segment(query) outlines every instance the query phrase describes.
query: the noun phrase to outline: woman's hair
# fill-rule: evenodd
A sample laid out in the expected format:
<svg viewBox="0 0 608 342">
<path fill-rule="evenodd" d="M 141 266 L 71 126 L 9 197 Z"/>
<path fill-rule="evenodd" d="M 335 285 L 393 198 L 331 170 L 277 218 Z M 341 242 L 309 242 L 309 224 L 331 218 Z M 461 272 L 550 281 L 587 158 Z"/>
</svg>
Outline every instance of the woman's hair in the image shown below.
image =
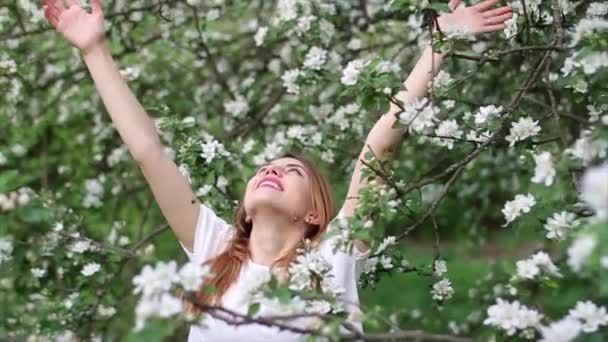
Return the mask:
<svg viewBox="0 0 608 342">
<path fill-rule="evenodd" d="M 242 198 L 234 213 L 234 230 L 232 238 L 222 253 L 204 263 L 210 266 L 212 276 L 205 280 L 204 285 L 211 285 L 216 290 L 211 293 L 200 289 L 196 294 L 197 300 L 201 303 L 216 305 L 220 303 L 222 297 L 239 276 L 243 264 L 250 257 L 249 240 L 252 229 L 252 223 L 245 222 L 247 215 L 243 205 L 245 193 Z M 315 244 L 319 242 L 333 216 L 334 207 L 330 189 L 327 180 L 313 165 L 310 161 L 297 154 L 287 153 L 278 158 L 293 158 L 299 160 L 307 170 L 310 180 L 313 210 L 317 213 L 320 224 L 307 224 L 307 230 L 304 236 Z M 287 269 L 297 254 L 297 249 L 301 246 L 302 241 L 273 263 L 270 268 L 282 268 Z M 201 312 L 195 305 L 185 302 L 185 308 L 187 312 L 195 314 Z"/>
</svg>

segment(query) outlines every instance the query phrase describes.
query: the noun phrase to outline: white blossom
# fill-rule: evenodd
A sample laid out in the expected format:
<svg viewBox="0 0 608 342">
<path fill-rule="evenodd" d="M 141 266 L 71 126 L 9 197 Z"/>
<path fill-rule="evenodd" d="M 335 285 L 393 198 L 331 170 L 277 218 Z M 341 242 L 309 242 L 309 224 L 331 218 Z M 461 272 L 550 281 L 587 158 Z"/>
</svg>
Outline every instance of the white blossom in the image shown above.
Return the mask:
<svg viewBox="0 0 608 342">
<path fill-rule="evenodd" d="M 89 179 L 85 181 L 85 185 L 86 193 L 84 198 L 82 201 L 82 206 L 89 208 L 91 207 L 98 208 L 102 206 L 101 198 L 103 194 L 104 190 L 102 182 L 100 179 Z"/>
<path fill-rule="evenodd" d="M 445 100 L 442 102 L 443 106 L 447 109 L 451 109 L 454 108 L 455 104 L 455 102 L 454 100 L 448 99 L 449 100 Z"/>
<path fill-rule="evenodd" d="M 228 184 L 229 183 L 227 178 L 223 175 L 220 175 L 217 179 L 216 184 L 219 189 L 223 191 L 225 191 Z"/>
<path fill-rule="evenodd" d="M 135 294 L 142 293 L 144 297 L 162 293 L 167 291 L 171 288 L 172 282 L 178 281 L 177 266 L 176 262 L 174 261 L 165 262 L 159 261 L 153 269 L 150 265 L 145 265 L 141 272 L 133 278 L 133 283 L 135 286 L 133 292 Z"/>
<path fill-rule="evenodd" d="M 600 264 L 604 269 L 608 269 L 608 255 L 605 255 L 600 258 Z"/>
<path fill-rule="evenodd" d="M 594 2 L 588 5 L 590 6 L 587 9 L 587 15 L 590 16 L 596 16 L 600 17 L 605 15 L 608 14 L 608 3 L 604 2 Z"/>
<path fill-rule="evenodd" d="M 178 169 L 180 172 L 182 174 L 189 184 L 191 184 L 192 183 L 190 175 L 190 172 L 187 164 L 180 164 L 178 168 Z"/>
<path fill-rule="evenodd" d="M 586 108 L 588 110 L 589 114 L 589 122 L 593 123 L 598 121 L 600 116 L 602 112 L 608 109 L 608 106 L 604 106 L 600 107 L 595 105 L 587 105 Z"/>
<path fill-rule="evenodd" d="M 581 324 L 582 331 L 586 333 L 591 333 L 597 331 L 600 326 L 608 325 L 608 315 L 605 307 L 599 307 L 592 302 L 588 301 L 583 302 L 579 301 L 574 308 L 569 311 L 568 317 L 580 320 Z"/>
<path fill-rule="evenodd" d="M 212 21 L 218 19 L 220 16 L 220 10 L 216 8 L 212 8 L 207 12 L 205 16 L 207 20 Z"/>
<path fill-rule="evenodd" d="M 13 246 L 12 241 L 9 236 L 3 236 L 5 237 L 0 237 L 0 265 L 4 262 L 9 260 L 12 258 L 11 254 L 13 250 Z"/>
<path fill-rule="evenodd" d="M 591 254 L 592 254 L 594 249 L 597 244 L 597 241 L 595 237 L 588 235 L 584 235 L 577 237 L 567 250 L 568 259 L 567 260 L 568 265 L 576 272 L 579 272 L 582 268 Z"/>
<path fill-rule="evenodd" d="M 8 72 L 6 73 L 12 74 L 16 72 L 17 70 L 17 66 L 16 62 L 12 59 L 9 59 L 5 60 L 0 60 L 0 69 L 4 69 Z"/>
<path fill-rule="evenodd" d="M 532 194 L 528 193 L 527 195 L 517 194 L 513 201 L 507 201 L 502 211 L 505 216 L 507 222 L 502 226 L 504 227 L 521 215 L 523 213 L 528 213 L 532 206 L 536 205 L 536 200 Z"/>
<path fill-rule="evenodd" d="M 377 257 L 369 257 L 368 259 L 367 257 L 363 266 L 363 273 L 368 274 L 373 273 L 376 271 L 376 267 L 379 261 L 379 258 Z"/>
<path fill-rule="evenodd" d="M 138 303 L 135 310 L 136 318 L 136 323 L 134 328 L 135 332 L 141 330 L 145 325 L 146 318 L 155 317 L 168 318 L 181 312 L 183 308 L 182 301 L 167 293 L 162 293 L 161 295 L 155 296 L 144 296 Z"/>
<path fill-rule="evenodd" d="M 312 46 L 307 54 L 303 63 L 303 67 L 306 68 L 316 70 L 320 70 L 325 63 L 327 56 L 327 50 L 325 50 L 316 46 Z"/>
<path fill-rule="evenodd" d="M 479 110 L 475 113 L 474 117 L 475 117 L 474 123 L 478 126 L 486 123 L 489 119 L 494 118 L 498 118 L 500 114 L 504 111 L 502 106 L 488 105 L 490 106 L 484 106 L 479 108 Z"/>
<path fill-rule="evenodd" d="M 41 278 L 45 276 L 46 274 L 46 270 L 41 268 L 32 268 L 31 271 L 32 275 L 37 278 Z"/>
<path fill-rule="evenodd" d="M 520 260 L 516 262 L 517 273 L 518 277 L 524 278 L 527 279 L 533 279 L 540 274 L 540 270 L 536 263 L 529 259 L 525 259 L 527 260 Z"/>
<path fill-rule="evenodd" d="M 535 164 L 534 175 L 531 181 L 535 183 L 543 183 L 547 186 L 552 185 L 556 172 L 552 158 L 551 153 L 547 151 L 540 152 L 542 153 L 534 155 Z"/>
<path fill-rule="evenodd" d="M 114 315 L 117 311 L 114 307 L 107 307 L 103 305 L 100 304 L 97 309 L 97 313 L 101 316 L 106 317 L 110 317 Z"/>
<path fill-rule="evenodd" d="M 531 117 L 524 117 L 526 118 L 521 118 L 516 122 L 512 122 L 512 127 L 511 127 L 509 135 L 504 138 L 510 142 L 509 146 L 514 146 L 515 142 L 523 140 L 530 137 L 535 136 L 541 131 L 541 127 L 538 125 L 538 121 L 534 121 Z"/>
<path fill-rule="evenodd" d="M 218 155 L 226 157 L 230 155 L 230 154 L 224 147 L 221 143 L 214 139 L 209 139 L 205 143 L 201 143 L 201 149 L 202 151 L 200 155 L 205 161 L 208 164 L 212 162 Z"/>
<path fill-rule="evenodd" d="M 71 246 L 70 244 L 70 249 L 72 252 L 79 253 L 83 253 L 91 248 L 91 244 L 90 241 L 86 240 L 75 241 Z"/>
<path fill-rule="evenodd" d="M 543 272 L 543 273 L 554 276 L 561 277 L 559 270 L 555 264 L 552 261 L 547 253 L 542 251 L 539 251 L 532 256 L 531 259 Z"/>
<path fill-rule="evenodd" d="M 384 255 L 380 257 L 380 262 L 383 268 L 386 269 L 391 269 L 393 266 L 391 257 Z"/>
<path fill-rule="evenodd" d="M 178 276 L 180 285 L 187 291 L 197 291 L 202 284 L 204 278 L 210 275 L 210 270 L 209 266 L 205 265 L 201 265 L 193 262 L 190 262 L 181 267 Z"/>
<path fill-rule="evenodd" d="M 161 297 L 158 313 L 159 316 L 163 318 L 167 318 L 172 316 L 181 312 L 182 308 L 182 301 L 175 297 L 165 292 Z"/>
<path fill-rule="evenodd" d="M 595 210 L 597 217 L 601 219 L 608 218 L 608 162 L 604 162 L 602 165 L 590 167 L 585 171 L 581 181 L 581 198 Z"/>
<path fill-rule="evenodd" d="M 554 322 L 548 326 L 541 326 L 539 331 L 541 332 L 542 338 L 538 342 L 566 342 L 573 341 L 580 333 L 582 327 L 580 323 L 576 320 L 567 317 L 559 321 Z"/>
<path fill-rule="evenodd" d="M 434 263 L 434 274 L 437 276 L 441 276 L 445 273 L 447 272 L 447 264 L 445 260 L 441 259 L 437 259 Z"/>
<path fill-rule="evenodd" d="M 505 21 L 505 26 L 504 33 L 507 39 L 511 38 L 516 35 L 518 31 L 517 22 L 519 15 L 520 14 L 513 12 L 512 17 Z"/>
<path fill-rule="evenodd" d="M 453 138 L 459 139 L 462 136 L 463 132 L 459 127 L 455 119 L 451 119 L 449 120 L 445 120 L 441 122 L 435 131 L 435 135 L 439 136 L 441 137 L 437 137 L 435 141 L 441 146 L 445 146 L 450 150 L 453 148 L 455 139 L 450 139 Z M 450 138 L 440 138 L 442 137 L 452 137 Z"/>
<path fill-rule="evenodd" d="M 582 130 L 579 137 L 571 147 L 565 149 L 564 153 L 572 156 L 575 158 L 580 160 L 583 166 L 588 166 L 595 158 L 605 158 L 608 154 L 608 141 L 601 139 L 592 139 L 590 130 Z"/>
<path fill-rule="evenodd" d="M 375 69 L 380 73 L 392 73 L 397 74 L 401 72 L 401 68 L 399 64 L 395 62 L 393 62 L 389 60 L 383 60 L 379 63 L 378 63 Z"/>
<path fill-rule="evenodd" d="M 311 282 L 313 274 L 322 275 L 328 271 L 331 267 L 331 266 L 318 250 L 313 249 L 305 253 L 300 253 L 290 267 L 289 272 L 292 280 L 289 287 L 294 290 L 302 290 L 311 286 Z"/>
<path fill-rule="evenodd" d="M 99 271 L 100 267 L 100 264 L 93 262 L 87 264 L 82 268 L 81 273 L 82 275 L 87 277 Z"/>
<path fill-rule="evenodd" d="M 584 18 L 579 21 L 576 25 L 572 34 L 572 38 L 570 46 L 575 46 L 583 39 L 595 32 L 603 32 L 608 31 L 608 21 L 602 18 L 598 17 L 592 17 L 590 18 Z"/>
<path fill-rule="evenodd" d="M 135 80 L 139 78 L 142 72 L 142 68 L 139 66 L 130 66 L 123 69 L 119 70 L 119 72 L 127 81 L 131 81 Z"/>
<path fill-rule="evenodd" d="M 576 214 L 565 211 L 560 211 L 562 212 L 552 214 L 552 217 L 548 218 L 544 226 L 545 230 L 547 231 L 546 236 L 547 238 L 552 239 L 563 240 L 566 236 L 567 232 L 572 230 L 581 223 L 576 219 Z"/>
<path fill-rule="evenodd" d="M 241 95 L 237 95 L 235 99 L 231 99 L 224 102 L 224 109 L 229 113 L 236 117 L 238 117 L 248 112 L 250 108 L 245 98 Z"/>
<path fill-rule="evenodd" d="M 450 279 L 444 278 L 434 284 L 433 285 L 431 290 L 432 298 L 438 300 L 450 299 L 453 295 L 454 291 L 449 280 Z"/>
<path fill-rule="evenodd" d="M 545 275 L 552 276 L 561 277 L 559 270 L 555 264 L 551 260 L 548 254 L 544 252 L 540 251 L 535 254 L 528 259 L 520 260 L 516 262 L 517 272 L 518 277 L 525 279 L 534 279 L 541 275 L 541 273 Z"/>
<path fill-rule="evenodd" d="M 581 79 L 578 79 L 574 85 L 573 90 L 579 93 L 580 93 L 584 94 L 588 92 L 588 84 L 585 80 Z"/>
<path fill-rule="evenodd" d="M 508 336 L 512 336 L 519 330 L 523 330 L 540 326 L 540 321 L 543 315 L 534 309 L 530 309 L 523 305 L 518 301 L 509 302 L 504 300 L 501 298 L 497 298 L 496 303 L 488 308 L 487 313 L 488 317 L 482 323 L 504 330 Z"/>
<path fill-rule="evenodd" d="M 280 21 L 288 21 L 297 18 L 297 0 L 279 0 L 277 7 L 277 11 Z"/>
<path fill-rule="evenodd" d="M 260 46 L 263 44 L 264 40 L 265 37 L 268 31 L 268 27 L 264 26 L 265 27 L 259 27 L 256 32 L 254 38 L 255 44 L 256 46 Z"/>
<path fill-rule="evenodd" d="M 396 241 L 396 237 L 394 236 L 387 236 L 389 237 L 385 237 L 381 244 L 379 245 L 374 254 L 379 254 L 383 252 L 387 247 L 394 245 Z"/>
<path fill-rule="evenodd" d="M 312 23 L 316 18 L 316 17 L 311 15 L 307 15 L 299 18 L 297 24 L 296 29 L 299 36 L 303 33 L 307 32 L 310 28 Z"/>
<path fill-rule="evenodd" d="M 294 94 L 299 94 L 300 90 L 300 86 L 297 84 L 297 80 L 300 74 L 300 70 L 296 68 L 297 69 L 286 70 L 281 77 L 282 81 L 283 81 L 283 85 L 286 89 L 287 93 Z"/>
<path fill-rule="evenodd" d="M 351 86 L 355 85 L 357 82 L 360 74 L 363 68 L 366 64 L 368 63 L 361 59 L 355 59 L 357 60 L 350 61 L 347 65 L 343 70 L 342 74 L 341 81 L 344 85 Z"/>
<path fill-rule="evenodd" d="M 404 110 L 399 115 L 399 119 L 401 122 L 409 127 L 409 132 L 414 132 L 422 133 L 427 128 L 433 128 L 438 120 L 436 116 L 439 112 L 438 108 L 429 102 L 428 98 L 425 97 L 421 99 L 416 99 L 404 107 Z"/>
<path fill-rule="evenodd" d="M 450 74 L 449 73 L 442 70 L 441 69 L 433 79 L 433 85 L 435 89 L 444 88 L 442 87 L 447 87 L 453 80 Z"/>
<path fill-rule="evenodd" d="M 601 52 L 596 52 L 587 54 L 580 60 L 580 64 L 584 73 L 587 75 L 591 75 L 596 73 L 601 68 L 608 67 L 608 52 L 603 51 Z M 585 86 L 581 84 L 581 86 Z"/>
</svg>

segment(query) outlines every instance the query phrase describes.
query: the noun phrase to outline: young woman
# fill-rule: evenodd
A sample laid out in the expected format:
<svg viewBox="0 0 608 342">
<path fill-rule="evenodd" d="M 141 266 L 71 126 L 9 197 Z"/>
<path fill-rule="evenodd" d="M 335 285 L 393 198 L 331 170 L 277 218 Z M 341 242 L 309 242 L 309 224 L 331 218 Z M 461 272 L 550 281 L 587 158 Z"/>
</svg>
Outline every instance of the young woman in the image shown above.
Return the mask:
<svg viewBox="0 0 608 342">
<path fill-rule="evenodd" d="M 370 251 L 362 242 L 357 242 L 353 253 L 333 253 L 327 239 L 322 239 L 334 212 L 329 185 L 312 164 L 302 157 L 289 154 L 261 166 L 249 180 L 243 197 L 236 209 L 232 226 L 214 214 L 211 209 L 200 203 L 190 186 L 173 161 L 164 154 L 155 126 L 120 74 L 109 52 L 104 36 L 104 20 L 100 0 L 91 0 L 91 14 L 81 8 L 75 0 L 43 0 L 46 17 L 50 24 L 74 46 L 80 50 L 105 106 L 122 139 L 139 165 L 163 214 L 191 261 L 210 264 L 214 276 L 206 281 L 219 290 L 213 295 L 199 293 L 198 297 L 203 302 L 221 305 L 245 313 L 247 308 L 244 298 L 247 286 L 261 275 L 273 271 L 279 275 L 287 269 L 295 256 L 296 250 L 306 238 L 314 242 L 322 254 L 332 266 L 332 282 L 345 290 L 343 298 L 350 312 L 359 304 L 356 283 L 362 262 Z M 389 111 L 382 116 L 369 133 L 354 169 L 347 195 L 339 215 L 347 217 L 353 214 L 357 207 L 359 190 L 367 184 L 360 176 L 361 161 L 369 146 L 380 160 L 386 159 L 405 133 L 404 128 L 392 129 L 400 108 L 392 103 Z M 503 30 L 505 21 L 511 17 L 511 6 L 495 7 L 500 0 L 486 0 L 470 7 L 458 6 L 461 0 L 451 0 L 449 4 L 453 11 L 442 15 L 437 20 L 441 30 L 453 26 L 465 27 L 474 34 Z M 281 341 L 305 339 L 302 335 L 252 324 L 233 327 L 220 320 L 207 318 L 204 326 L 192 325 L 188 341 L 244 340 Z M 438 70 L 444 56 L 428 47 L 405 82 L 404 89 L 396 97 L 405 104 L 426 94 L 429 81 Z"/>
</svg>

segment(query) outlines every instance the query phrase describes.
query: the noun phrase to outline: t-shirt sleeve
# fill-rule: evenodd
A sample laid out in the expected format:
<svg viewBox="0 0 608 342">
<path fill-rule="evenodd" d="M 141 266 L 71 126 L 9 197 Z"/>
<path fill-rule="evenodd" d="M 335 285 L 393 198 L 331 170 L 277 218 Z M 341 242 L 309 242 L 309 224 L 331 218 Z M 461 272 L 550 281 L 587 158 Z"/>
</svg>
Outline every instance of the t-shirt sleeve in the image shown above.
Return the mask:
<svg viewBox="0 0 608 342">
<path fill-rule="evenodd" d="M 191 261 L 199 263 L 203 263 L 219 254 L 225 247 L 232 236 L 233 228 L 224 220 L 216 215 L 212 209 L 201 203 L 198 217 L 195 229 L 193 251 L 189 251 L 180 240 L 180 245 Z"/>
<path fill-rule="evenodd" d="M 322 254 L 331 265 L 332 269 L 333 280 L 337 286 L 342 287 L 345 291 L 342 297 L 348 311 L 352 312 L 359 309 L 359 300 L 357 286 L 357 282 L 363 268 L 365 262 L 370 253 L 370 249 L 364 253 L 358 251 L 356 247 L 349 253 L 343 252 L 338 250 L 333 252 L 333 240 L 338 236 L 333 236 L 322 241 L 319 247 Z M 330 226 L 335 225 L 337 220 L 344 217 L 342 208 L 338 215 L 330 222 Z M 361 330 L 361 322 L 352 322 Z M 335 227 L 327 227 L 329 229 Z"/>
</svg>

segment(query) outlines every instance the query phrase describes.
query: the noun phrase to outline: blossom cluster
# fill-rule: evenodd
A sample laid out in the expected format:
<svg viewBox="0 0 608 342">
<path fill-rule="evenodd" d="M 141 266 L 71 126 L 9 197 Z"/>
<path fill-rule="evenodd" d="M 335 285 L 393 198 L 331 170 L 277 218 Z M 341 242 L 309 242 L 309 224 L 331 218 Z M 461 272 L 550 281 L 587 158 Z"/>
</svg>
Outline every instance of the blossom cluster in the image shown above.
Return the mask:
<svg viewBox="0 0 608 342">
<path fill-rule="evenodd" d="M 147 319 L 154 317 L 167 318 L 175 315 L 181 312 L 183 308 L 183 302 L 170 293 L 173 285 L 178 285 L 186 291 L 197 291 L 202 284 L 205 278 L 211 275 L 210 268 L 206 265 L 200 265 L 193 262 L 186 263 L 178 271 L 176 261 L 171 261 L 167 262 L 159 261 L 155 266 L 145 265 L 139 274 L 133 278 L 134 287 L 133 293 L 142 295 L 135 309 L 136 317 L 136 321 L 135 330 L 141 330 L 145 325 Z"/>
<path fill-rule="evenodd" d="M 517 261 L 516 265 L 517 269 L 517 277 L 524 279 L 533 280 L 544 275 L 558 277 L 562 277 L 556 265 L 552 261 L 547 253 L 541 251 L 535 254 L 527 259 Z"/>
<path fill-rule="evenodd" d="M 517 194 L 513 200 L 506 202 L 504 207 L 502 211 L 505 216 L 507 222 L 502 226 L 504 227 L 506 226 L 518 217 L 523 213 L 528 213 L 531 209 L 536 203 L 536 198 L 531 194 L 529 193 L 525 195 L 521 194 Z"/>
</svg>

